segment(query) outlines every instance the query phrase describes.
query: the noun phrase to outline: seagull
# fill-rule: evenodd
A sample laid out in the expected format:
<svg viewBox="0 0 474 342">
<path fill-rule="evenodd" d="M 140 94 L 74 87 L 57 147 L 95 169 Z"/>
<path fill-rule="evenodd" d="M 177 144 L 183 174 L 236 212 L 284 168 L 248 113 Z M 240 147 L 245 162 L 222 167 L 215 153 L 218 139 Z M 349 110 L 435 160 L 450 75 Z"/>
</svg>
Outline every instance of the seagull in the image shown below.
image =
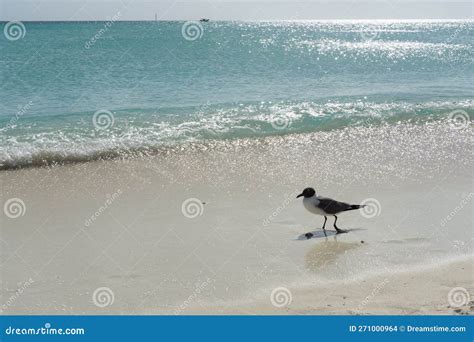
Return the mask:
<svg viewBox="0 0 474 342">
<path fill-rule="evenodd" d="M 352 210 L 359 209 L 364 207 L 367 205 L 351 205 L 347 203 L 341 202 L 328 198 L 323 197 L 316 195 L 316 191 L 312 188 L 305 188 L 302 193 L 295 198 L 298 198 L 304 195 L 303 203 L 304 207 L 309 211 L 317 215 L 321 215 L 325 217 L 324 223 L 322 228 L 326 236 L 325 224 L 327 220 L 327 216 L 331 215 L 335 217 L 334 223 L 334 227 L 336 231 L 336 234 L 345 233 L 346 231 L 341 229 L 336 226 L 337 218 L 336 214 L 347 211 Z M 308 233 L 310 238 L 313 234 Z"/>
</svg>

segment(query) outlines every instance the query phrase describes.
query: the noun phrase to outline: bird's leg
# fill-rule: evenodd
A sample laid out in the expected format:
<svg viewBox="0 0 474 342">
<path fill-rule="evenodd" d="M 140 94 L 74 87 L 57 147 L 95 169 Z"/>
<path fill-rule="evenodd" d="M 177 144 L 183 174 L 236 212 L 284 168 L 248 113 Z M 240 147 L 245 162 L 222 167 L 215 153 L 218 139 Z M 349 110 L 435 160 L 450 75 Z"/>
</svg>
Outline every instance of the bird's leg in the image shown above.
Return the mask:
<svg viewBox="0 0 474 342">
<path fill-rule="evenodd" d="M 332 215 L 335 217 L 334 226 L 335 229 L 337 234 L 344 233 L 345 231 L 341 229 L 336 226 L 337 219 L 338 219 L 336 215 Z"/>
<path fill-rule="evenodd" d="M 327 238 L 325 227 L 325 226 L 327 219 L 326 215 L 325 217 L 324 215 L 325 219 L 322 229 L 324 233 L 324 234 Z"/>
</svg>

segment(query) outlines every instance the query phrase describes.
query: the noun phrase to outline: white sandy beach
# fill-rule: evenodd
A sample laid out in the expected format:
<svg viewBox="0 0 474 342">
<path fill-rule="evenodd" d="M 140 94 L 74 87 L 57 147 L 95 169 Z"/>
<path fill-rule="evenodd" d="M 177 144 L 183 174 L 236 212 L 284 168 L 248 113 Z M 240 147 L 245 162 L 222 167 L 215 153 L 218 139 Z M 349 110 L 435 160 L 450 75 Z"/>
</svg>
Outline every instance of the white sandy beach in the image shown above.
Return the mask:
<svg viewBox="0 0 474 342">
<path fill-rule="evenodd" d="M 451 288 L 462 287 L 473 297 L 472 246 L 472 129 L 454 130 L 442 121 L 420 125 L 404 123 L 374 128 L 351 128 L 323 132 L 248 140 L 225 141 L 165 150 L 157 155 L 133 159 L 120 159 L 42 168 L 31 168 L 1 172 L 2 203 L 13 198 L 22 199 L 24 206 L 18 218 L 2 217 L 1 240 L 1 303 L 5 314 L 401 314 L 461 314 L 472 311 L 472 303 L 467 303 L 457 310 L 446 299 Z M 306 186 L 314 186 L 318 193 L 353 203 L 373 198 L 380 204 L 372 218 L 357 212 L 340 215 L 340 227 L 360 229 L 340 236 L 302 241 L 295 240 L 299 235 L 320 228 L 323 220 L 307 213 L 295 196 Z M 269 299 L 273 290 L 282 286 L 291 292 L 292 302 L 281 308 L 273 305 Z M 107 288 L 103 303 L 97 296 L 97 289 Z M 195 211 L 190 207 L 183 211 L 183 203 L 193 203 Z"/>
<path fill-rule="evenodd" d="M 196 307 L 185 313 L 199 314 L 210 311 L 221 314 L 243 314 L 258 315 L 262 314 L 281 315 L 424 315 L 472 315 L 474 311 L 474 300 L 467 300 L 464 305 L 450 304 L 449 299 L 449 291 L 463 283 L 470 294 L 474 292 L 473 280 L 474 260 L 471 256 L 462 260 L 446 262 L 424 268 L 420 267 L 407 270 L 366 277 L 356 280 L 331 282 L 323 286 L 307 286 L 303 288 L 288 288 L 291 294 L 291 301 L 281 292 L 281 303 L 288 302 L 287 306 L 277 307 L 271 303 L 271 294 L 264 300 L 231 306 L 209 308 Z"/>
</svg>

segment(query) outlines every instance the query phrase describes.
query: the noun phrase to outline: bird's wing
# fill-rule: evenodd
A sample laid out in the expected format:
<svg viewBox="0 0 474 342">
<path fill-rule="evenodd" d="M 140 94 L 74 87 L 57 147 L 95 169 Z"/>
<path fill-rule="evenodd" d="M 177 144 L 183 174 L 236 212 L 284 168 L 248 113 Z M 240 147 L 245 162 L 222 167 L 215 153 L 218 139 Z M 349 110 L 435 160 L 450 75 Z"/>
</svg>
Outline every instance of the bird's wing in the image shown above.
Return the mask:
<svg viewBox="0 0 474 342">
<path fill-rule="evenodd" d="M 319 203 L 317 206 L 324 211 L 329 214 L 336 214 L 343 211 L 350 209 L 351 205 L 347 203 L 335 201 L 335 200 L 328 198 L 319 198 Z"/>
</svg>

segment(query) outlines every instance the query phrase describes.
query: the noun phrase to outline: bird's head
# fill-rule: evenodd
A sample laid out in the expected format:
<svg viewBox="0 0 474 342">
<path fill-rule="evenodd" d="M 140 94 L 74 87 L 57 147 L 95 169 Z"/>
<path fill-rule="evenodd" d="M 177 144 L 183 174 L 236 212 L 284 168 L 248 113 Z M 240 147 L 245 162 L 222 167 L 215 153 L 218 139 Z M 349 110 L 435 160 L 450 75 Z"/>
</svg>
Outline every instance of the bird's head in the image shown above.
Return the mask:
<svg viewBox="0 0 474 342">
<path fill-rule="evenodd" d="M 310 188 L 305 188 L 302 193 L 297 196 L 297 198 L 304 196 L 305 198 L 309 198 L 314 196 L 316 192 L 315 191 L 314 189 L 309 187 Z"/>
</svg>

